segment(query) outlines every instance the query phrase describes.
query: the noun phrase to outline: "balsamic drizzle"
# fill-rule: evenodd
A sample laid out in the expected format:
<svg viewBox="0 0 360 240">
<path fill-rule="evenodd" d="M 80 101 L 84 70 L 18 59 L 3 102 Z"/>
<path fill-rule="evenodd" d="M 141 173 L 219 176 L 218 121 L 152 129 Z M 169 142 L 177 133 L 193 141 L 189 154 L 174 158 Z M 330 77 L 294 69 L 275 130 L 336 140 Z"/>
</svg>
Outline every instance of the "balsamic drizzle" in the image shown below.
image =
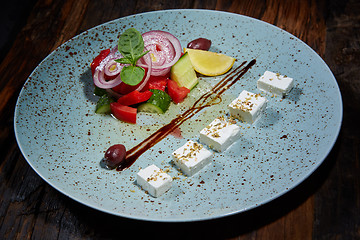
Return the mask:
<svg viewBox="0 0 360 240">
<path fill-rule="evenodd" d="M 169 124 L 165 125 L 158 130 L 143 141 L 126 152 L 126 156 L 124 162 L 120 166 L 116 167 L 119 172 L 130 167 L 142 154 L 155 145 L 177 128 L 183 123 L 205 108 L 218 104 L 222 102 L 221 96 L 224 92 L 238 81 L 256 62 L 255 58 L 245 66 L 247 62 L 245 61 L 239 66 L 226 75 L 226 76 L 209 91 L 201 96 L 193 105 L 190 109 L 186 110 L 184 113 L 172 120 Z"/>
</svg>

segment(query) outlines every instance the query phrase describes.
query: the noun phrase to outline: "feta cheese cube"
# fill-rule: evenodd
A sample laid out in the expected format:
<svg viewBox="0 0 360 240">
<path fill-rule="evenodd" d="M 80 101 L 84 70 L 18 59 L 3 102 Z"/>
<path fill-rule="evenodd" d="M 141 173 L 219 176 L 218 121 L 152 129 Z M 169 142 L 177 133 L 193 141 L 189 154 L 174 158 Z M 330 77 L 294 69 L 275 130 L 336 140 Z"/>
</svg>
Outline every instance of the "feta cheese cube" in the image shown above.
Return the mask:
<svg viewBox="0 0 360 240">
<path fill-rule="evenodd" d="M 151 195 L 154 197 L 159 197 L 171 188 L 172 181 L 172 177 L 170 176 L 155 165 L 154 164 L 149 166 L 144 169 L 141 169 L 137 174 L 137 184 L 140 186 Z"/>
<path fill-rule="evenodd" d="M 225 150 L 234 142 L 240 137 L 240 127 L 234 123 L 236 122 L 228 121 L 223 117 L 219 117 L 213 121 L 206 127 L 200 131 L 200 142 L 208 146 L 216 151 L 221 152 Z"/>
<path fill-rule="evenodd" d="M 278 73 L 274 73 L 270 71 L 265 71 L 265 73 L 259 78 L 257 82 L 257 86 L 260 90 L 282 96 L 284 96 L 290 92 L 290 91 L 293 87 L 294 83 L 293 78 L 281 75 Z"/>
<path fill-rule="evenodd" d="M 250 123 L 254 123 L 261 115 L 262 111 L 266 108 L 267 102 L 266 98 L 265 97 L 261 97 L 260 94 L 256 94 L 243 90 L 238 97 L 230 103 L 228 107 L 229 107 L 230 115 L 233 117 L 246 122 Z"/>
<path fill-rule="evenodd" d="M 211 161 L 212 156 L 212 152 L 208 150 L 200 144 L 190 140 L 188 142 L 181 147 L 172 153 L 174 163 L 183 171 L 186 175 L 191 176 L 198 172 L 199 171 Z"/>
</svg>

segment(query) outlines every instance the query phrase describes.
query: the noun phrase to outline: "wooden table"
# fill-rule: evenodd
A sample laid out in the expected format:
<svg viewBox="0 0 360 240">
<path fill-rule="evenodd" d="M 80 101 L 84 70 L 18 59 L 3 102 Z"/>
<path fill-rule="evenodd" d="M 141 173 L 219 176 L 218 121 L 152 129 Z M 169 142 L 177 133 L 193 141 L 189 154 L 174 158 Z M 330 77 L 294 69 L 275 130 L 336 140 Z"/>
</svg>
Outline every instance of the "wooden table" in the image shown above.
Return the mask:
<svg viewBox="0 0 360 240">
<path fill-rule="evenodd" d="M 8 38 L 6 48 L 1 50 L 0 83 L 0 145 L 1 149 L 0 186 L 0 239 L 114 239 L 125 235 L 133 237 L 148 236 L 150 230 L 160 237 L 186 237 L 191 235 L 200 239 L 360 239 L 360 129 L 357 118 L 360 106 L 360 5 L 358 1 L 315 0 L 229 1 L 216 0 L 174 1 L 131 1 L 49 0 L 39 0 L 16 6 L 17 18 L 12 33 Z M 21 154 L 14 137 L 13 114 L 16 100 L 22 86 L 31 72 L 50 52 L 72 37 L 96 25 L 118 18 L 142 12 L 174 8 L 203 8 L 233 12 L 257 18 L 275 25 L 293 34 L 311 46 L 325 61 L 334 73 L 342 92 L 344 108 L 344 115 L 341 133 L 335 146 L 325 161 L 315 173 L 298 187 L 276 200 L 249 212 L 211 221 L 174 224 L 136 221 L 110 215 L 91 209 L 72 200 L 60 193 L 45 182 L 34 172 Z"/>
</svg>

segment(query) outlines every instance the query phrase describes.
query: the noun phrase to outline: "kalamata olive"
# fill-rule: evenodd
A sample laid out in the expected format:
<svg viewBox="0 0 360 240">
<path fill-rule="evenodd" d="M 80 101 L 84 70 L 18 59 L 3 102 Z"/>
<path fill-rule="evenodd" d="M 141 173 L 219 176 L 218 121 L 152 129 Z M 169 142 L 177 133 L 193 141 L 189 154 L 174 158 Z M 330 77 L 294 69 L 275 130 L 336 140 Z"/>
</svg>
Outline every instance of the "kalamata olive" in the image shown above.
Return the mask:
<svg viewBox="0 0 360 240">
<path fill-rule="evenodd" d="M 126 149 L 124 145 L 122 144 L 117 144 L 108 148 L 105 154 L 103 161 L 106 165 L 106 167 L 112 169 L 120 165 L 124 161 L 126 154 Z"/>
<path fill-rule="evenodd" d="M 209 49 L 211 45 L 211 40 L 204 38 L 200 38 L 196 39 L 188 43 L 187 48 L 193 49 L 206 50 L 206 51 L 209 50 Z"/>
</svg>

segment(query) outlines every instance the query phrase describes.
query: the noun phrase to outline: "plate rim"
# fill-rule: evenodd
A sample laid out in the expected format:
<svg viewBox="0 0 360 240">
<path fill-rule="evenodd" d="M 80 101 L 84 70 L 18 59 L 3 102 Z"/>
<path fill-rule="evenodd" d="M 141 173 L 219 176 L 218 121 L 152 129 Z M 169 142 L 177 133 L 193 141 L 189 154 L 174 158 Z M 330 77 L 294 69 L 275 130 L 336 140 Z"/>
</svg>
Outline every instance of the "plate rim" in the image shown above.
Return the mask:
<svg viewBox="0 0 360 240">
<path fill-rule="evenodd" d="M 307 44 L 299 38 L 285 30 L 284 30 L 279 27 L 259 19 L 252 17 L 236 13 L 218 10 L 204 9 L 167 9 L 165 10 L 158 10 L 138 13 L 111 20 L 95 26 L 83 31 L 67 40 L 52 51 L 41 61 L 37 65 L 27 78 L 20 91 L 15 105 L 14 112 L 13 124 L 16 141 L 21 153 L 27 162 L 36 173 L 38 175 L 47 183 L 59 192 L 81 204 L 96 210 L 102 212 L 112 215 L 136 220 L 156 222 L 191 222 L 212 220 L 243 213 L 267 204 L 288 193 L 300 185 L 313 174 L 326 159 L 331 152 L 338 139 L 342 127 L 343 117 L 343 103 L 341 90 L 333 73 L 322 57 L 313 49 Z M 335 133 L 332 137 L 326 154 L 323 155 L 311 169 L 311 171 L 307 171 L 302 178 L 295 182 L 286 189 L 277 193 L 272 197 L 265 200 L 258 204 L 254 204 L 247 208 L 216 215 L 204 217 L 176 218 L 152 218 L 148 216 L 141 217 L 125 213 L 116 213 L 106 209 L 102 208 L 97 205 L 86 202 L 77 197 L 67 193 L 65 189 L 52 182 L 43 175 L 33 164 L 24 150 L 19 138 L 18 133 L 17 118 L 20 99 L 24 91 L 24 87 L 31 79 L 33 75 L 43 63 L 65 45 L 72 41 L 97 28 L 120 21 L 122 19 L 135 17 L 141 15 L 148 15 L 161 13 L 180 12 L 207 12 L 211 14 L 222 14 L 245 18 L 259 23 L 264 24 L 268 27 L 274 28 L 287 34 L 299 42 L 314 54 L 331 75 L 337 88 L 338 93 L 337 97 L 339 97 L 337 102 L 339 105 L 338 120 Z"/>
</svg>

